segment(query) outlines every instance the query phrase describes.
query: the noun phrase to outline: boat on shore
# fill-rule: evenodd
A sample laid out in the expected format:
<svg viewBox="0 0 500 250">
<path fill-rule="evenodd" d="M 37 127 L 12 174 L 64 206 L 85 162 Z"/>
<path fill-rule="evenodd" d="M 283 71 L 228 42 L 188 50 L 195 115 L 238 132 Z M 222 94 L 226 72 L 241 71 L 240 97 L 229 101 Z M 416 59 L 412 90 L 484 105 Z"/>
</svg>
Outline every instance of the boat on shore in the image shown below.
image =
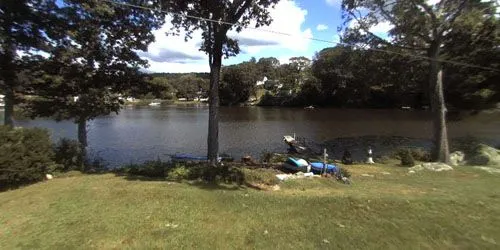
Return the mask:
<svg viewBox="0 0 500 250">
<path fill-rule="evenodd" d="M 158 102 L 152 102 L 147 105 L 149 106 L 158 106 L 162 103 Z"/>
<path fill-rule="evenodd" d="M 306 160 L 297 158 L 290 157 L 284 162 L 283 167 L 289 170 L 299 172 L 299 171 L 307 173 L 307 172 L 311 172 L 315 174 L 321 174 L 324 170 L 326 167 L 326 173 L 335 173 L 338 171 L 338 167 L 336 165 L 332 164 L 325 164 L 322 162 L 307 162 Z"/>
<path fill-rule="evenodd" d="M 295 137 L 295 134 L 293 137 L 289 135 L 285 135 L 284 137 L 283 135 L 283 140 L 289 147 L 289 151 L 293 153 L 304 153 L 308 151 L 308 149 L 304 144 L 299 142 Z"/>
</svg>

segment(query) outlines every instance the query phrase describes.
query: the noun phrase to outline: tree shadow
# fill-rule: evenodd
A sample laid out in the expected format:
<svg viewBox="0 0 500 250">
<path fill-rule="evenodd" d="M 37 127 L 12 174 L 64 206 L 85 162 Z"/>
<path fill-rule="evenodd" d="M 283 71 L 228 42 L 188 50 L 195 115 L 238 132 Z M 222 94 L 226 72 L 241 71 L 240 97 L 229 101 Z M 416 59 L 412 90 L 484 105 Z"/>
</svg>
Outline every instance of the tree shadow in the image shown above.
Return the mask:
<svg viewBox="0 0 500 250">
<path fill-rule="evenodd" d="M 231 184 L 225 183 L 208 182 L 202 181 L 193 181 L 188 183 L 186 183 L 190 186 L 205 190 L 214 191 L 214 190 L 235 191 L 244 190 L 248 187 L 242 184 L 232 183 Z"/>
</svg>

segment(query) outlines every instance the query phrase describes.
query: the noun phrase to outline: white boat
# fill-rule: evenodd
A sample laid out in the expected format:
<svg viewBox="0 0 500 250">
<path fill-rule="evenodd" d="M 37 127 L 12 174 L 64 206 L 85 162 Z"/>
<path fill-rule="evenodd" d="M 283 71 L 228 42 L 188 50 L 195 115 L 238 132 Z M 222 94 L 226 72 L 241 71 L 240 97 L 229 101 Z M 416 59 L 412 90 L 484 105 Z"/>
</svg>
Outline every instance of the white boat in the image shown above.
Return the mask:
<svg viewBox="0 0 500 250">
<path fill-rule="evenodd" d="M 158 102 L 151 102 L 151 103 L 147 105 L 151 106 L 158 106 L 162 103 Z"/>
</svg>

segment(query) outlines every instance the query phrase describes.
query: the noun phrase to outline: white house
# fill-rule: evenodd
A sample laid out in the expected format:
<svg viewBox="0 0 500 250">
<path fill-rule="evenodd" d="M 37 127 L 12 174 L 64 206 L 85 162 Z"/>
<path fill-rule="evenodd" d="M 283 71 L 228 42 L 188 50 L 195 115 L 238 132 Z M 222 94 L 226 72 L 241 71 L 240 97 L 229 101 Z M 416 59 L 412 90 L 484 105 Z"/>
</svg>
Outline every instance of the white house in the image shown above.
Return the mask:
<svg viewBox="0 0 500 250">
<path fill-rule="evenodd" d="M 268 79 L 265 75 L 264 78 L 261 80 L 256 82 L 256 86 L 261 86 L 265 84 L 265 83 Z"/>
</svg>

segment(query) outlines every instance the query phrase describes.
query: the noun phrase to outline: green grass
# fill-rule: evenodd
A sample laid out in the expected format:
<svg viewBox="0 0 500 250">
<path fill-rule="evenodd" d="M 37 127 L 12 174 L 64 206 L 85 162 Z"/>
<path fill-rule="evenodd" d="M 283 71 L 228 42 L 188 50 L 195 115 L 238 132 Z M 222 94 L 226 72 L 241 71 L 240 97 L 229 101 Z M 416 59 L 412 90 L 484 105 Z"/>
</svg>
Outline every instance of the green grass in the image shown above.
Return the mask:
<svg viewBox="0 0 500 250">
<path fill-rule="evenodd" d="M 192 248 L 211 249 L 498 249 L 500 244 L 500 175 L 466 167 L 458 168 L 453 172 L 439 173 L 426 172 L 407 175 L 407 168 L 397 167 L 357 165 L 348 168 L 352 174 L 353 185 L 344 185 L 329 179 L 297 180 L 282 183 L 279 191 L 262 191 L 236 186 L 217 186 L 193 183 L 131 180 L 110 174 L 98 175 L 80 175 L 73 173 L 68 176 L 10 191 L 0 193 L 0 249 L 188 249 Z M 374 177 L 362 177 L 365 172 Z"/>
</svg>

